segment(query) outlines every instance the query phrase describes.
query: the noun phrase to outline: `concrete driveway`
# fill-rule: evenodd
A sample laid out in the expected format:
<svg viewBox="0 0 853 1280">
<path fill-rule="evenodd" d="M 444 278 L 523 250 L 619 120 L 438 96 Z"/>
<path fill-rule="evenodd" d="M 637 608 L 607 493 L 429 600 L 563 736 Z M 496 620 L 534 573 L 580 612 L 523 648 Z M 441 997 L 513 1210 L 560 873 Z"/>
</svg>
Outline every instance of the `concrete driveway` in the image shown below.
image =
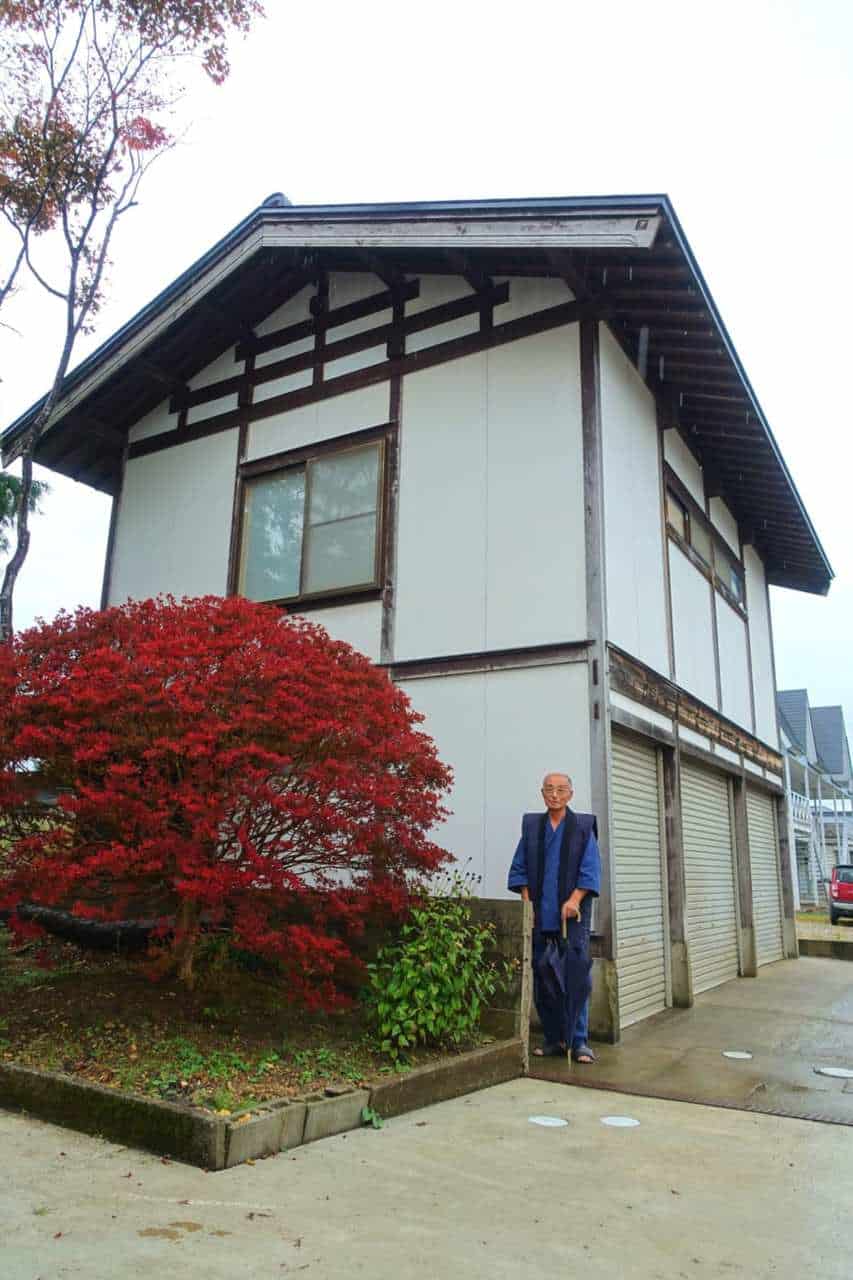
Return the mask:
<svg viewBox="0 0 853 1280">
<path fill-rule="evenodd" d="M 763 967 L 756 978 L 735 980 L 698 997 L 692 1010 L 668 1010 L 627 1029 L 618 1046 L 595 1046 L 600 1062 L 592 1067 L 570 1066 L 560 1059 L 531 1060 L 531 1073 L 540 1078 L 753 1111 L 853 1125 L 853 1080 L 833 1079 L 814 1073 L 817 1066 L 853 1068 L 853 967 L 845 961 L 801 957 Z M 723 1058 L 724 1051 L 750 1052 L 749 1061 Z"/>
<path fill-rule="evenodd" d="M 5 1280 L 120 1280 L 153 1275 L 191 1280 L 231 1280 L 297 1276 L 318 1280 L 364 1276 L 374 1280 L 514 1280 L 537 1273 L 607 1280 L 706 1280 L 711 1277 L 777 1280 L 806 1273 L 827 1280 L 847 1280 L 851 1266 L 839 1224 L 847 1217 L 853 1166 L 853 1144 L 844 1128 L 560 1086 L 527 1078 L 391 1120 L 380 1132 L 363 1130 L 214 1175 L 0 1111 L 0 1221 L 3 1225 L 0 1272 Z M 641 1121 L 638 1127 L 607 1128 L 600 1120 L 615 1113 Z M 539 1127 L 528 1117 L 541 1114 L 568 1119 L 566 1127 Z"/>
</svg>

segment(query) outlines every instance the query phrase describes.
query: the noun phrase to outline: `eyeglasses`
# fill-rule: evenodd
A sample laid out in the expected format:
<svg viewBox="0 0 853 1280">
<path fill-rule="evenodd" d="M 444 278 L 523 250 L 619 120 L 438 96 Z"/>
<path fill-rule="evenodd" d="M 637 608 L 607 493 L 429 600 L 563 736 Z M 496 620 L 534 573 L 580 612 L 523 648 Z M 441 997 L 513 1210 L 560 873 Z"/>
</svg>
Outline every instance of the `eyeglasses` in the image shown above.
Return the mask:
<svg viewBox="0 0 853 1280">
<path fill-rule="evenodd" d="M 551 786 L 543 786 L 542 789 L 543 794 L 568 794 L 570 788 L 566 786 L 561 787 Z"/>
</svg>

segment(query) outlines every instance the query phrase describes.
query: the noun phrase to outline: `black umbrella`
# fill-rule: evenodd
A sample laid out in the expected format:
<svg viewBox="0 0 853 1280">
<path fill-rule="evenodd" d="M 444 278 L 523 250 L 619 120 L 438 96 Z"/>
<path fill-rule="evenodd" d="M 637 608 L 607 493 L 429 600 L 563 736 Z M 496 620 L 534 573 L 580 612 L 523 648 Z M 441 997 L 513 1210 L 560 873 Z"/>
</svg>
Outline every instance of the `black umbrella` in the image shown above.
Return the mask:
<svg viewBox="0 0 853 1280">
<path fill-rule="evenodd" d="M 569 1044 L 578 1017 L 591 991 L 591 959 L 586 949 L 576 948 L 566 937 L 566 925 L 564 920 L 562 938 L 548 937 L 539 956 L 535 972 L 538 988 L 536 1002 L 539 1009 L 543 1002 L 557 1014 L 561 1030 L 560 1043 Z"/>
</svg>

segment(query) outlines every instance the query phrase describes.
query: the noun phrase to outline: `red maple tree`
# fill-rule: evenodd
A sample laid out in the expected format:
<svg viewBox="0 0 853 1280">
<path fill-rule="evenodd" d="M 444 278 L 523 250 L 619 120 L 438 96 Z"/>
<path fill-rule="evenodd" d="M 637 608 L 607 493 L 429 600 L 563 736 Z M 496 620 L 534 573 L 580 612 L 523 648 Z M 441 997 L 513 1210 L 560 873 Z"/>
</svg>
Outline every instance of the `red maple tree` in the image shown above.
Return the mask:
<svg viewBox="0 0 853 1280">
<path fill-rule="evenodd" d="M 198 942 L 206 925 L 226 924 L 237 947 L 280 963 L 290 996 L 329 1007 L 341 998 L 334 976 L 353 962 L 351 943 L 376 909 L 404 910 L 413 880 L 430 874 L 449 857 L 426 834 L 443 815 L 442 800 L 451 778 L 404 693 L 364 657 L 306 620 L 285 618 L 277 608 L 231 597 L 135 602 L 100 612 L 83 609 L 25 632 L 0 650 L 0 820 L 6 831 L 6 851 L 0 862 L 0 905 L 13 910 L 23 901 L 69 905 L 75 913 L 120 920 L 145 893 L 160 902 L 162 946 L 181 979 L 192 986 Z M 29 785 L 37 761 L 39 794 Z M 45 792 L 60 797 L 55 805 L 44 804 Z"/>
</svg>

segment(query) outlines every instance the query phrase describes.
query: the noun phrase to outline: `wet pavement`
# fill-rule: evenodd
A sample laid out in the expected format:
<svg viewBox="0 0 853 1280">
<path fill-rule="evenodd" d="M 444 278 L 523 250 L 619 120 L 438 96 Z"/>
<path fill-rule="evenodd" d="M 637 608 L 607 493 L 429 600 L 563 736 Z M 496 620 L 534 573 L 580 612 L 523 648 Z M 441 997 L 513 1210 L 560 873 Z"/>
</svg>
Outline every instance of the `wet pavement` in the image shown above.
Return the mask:
<svg viewBox="0 0 853 1280">
<path fill-rule="evenodd" d="M 521 1079 L 389 1121 L 381 1131 L 361 1130 L 213 1175 L 21 1116 L 0 1112 L 0 1274 L 4 1280 L 122 1280 L 150 1275 L 196 1280 L 235 1280 L 298 1276 L 302 1280 L 436 1280 L 511 1280 L 537 1274 L 584 1276 L 584 1280 L 777 1280 L 802 1275 L 844 1280 L 850 1275 L 849 1251 L 837 1229 L 849 1212 L 853 1144 L 844 1128 Z M 616 1114 L 640 1121 L 636 1127 L 605 1127 L 601 1119 Z M 530 1124 L 536 1114 L 568 1122 L 558 1128 Z"/>
<path fill-rule="evenodd" d="M 662 1098 L 853 1126 L 853 1079 L 831 1078 L 815 1073 L 819 1066 L 853 1069 L 853 972 L 848 961 L 803 957 L 762 967 L 757 978 L 739 979 L 699 996 L 692 1010 L 668 1010 L 627 1029 L 619 1045 L 595 1045 L 599 1063 L 589 1068 L 554 1059 L 531 1059 L 531 1074 L 541 1079 Z M 746 1059 L 724 1058 L 726 1050 L 753 1055 Z"/>
</svg>

